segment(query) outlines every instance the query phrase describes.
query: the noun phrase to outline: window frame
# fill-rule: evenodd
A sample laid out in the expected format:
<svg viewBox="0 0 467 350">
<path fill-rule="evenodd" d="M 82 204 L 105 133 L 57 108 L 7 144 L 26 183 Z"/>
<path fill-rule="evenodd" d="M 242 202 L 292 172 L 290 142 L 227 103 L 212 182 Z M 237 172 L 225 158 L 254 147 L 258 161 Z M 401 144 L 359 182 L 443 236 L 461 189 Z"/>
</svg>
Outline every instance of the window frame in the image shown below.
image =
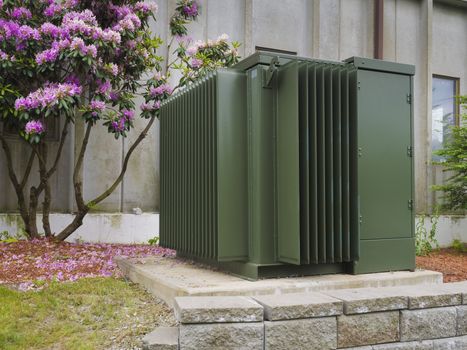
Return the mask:
<svg viewBox="0 0 467 350">
<path fill-rule="evenodd" d="M 455 91 L 455 93 L 453 97 L 454 99 L 454 113 L 455 125 L 453 126 L 459 126 L 460 124 L 460 106 L 459 102 L 457 98 L 460 94 L 460 78 L 446 75 L 438 74 L 432 74 L 432 86 L 433 84 L 433 79 L 435 78 L 447 80 L 454 81 Z M 433 101 L 433 92 L 432 94 L 432 101 Z M 433 108 L 433 102 L 432 102 L 432 107 L 430 108 Z"/>
<path fill-rule="evenodd" d="M 460 78 L 456 77 L 438 74 L 432 74 L 431 103 L 431 125 L 429 126 L 430 134 L 430 145 L 429 147 L 431 156 L 430 157 L 431 161 L 442 161 L 443 158 L 441 157 L 436 158 L 434 153 L 435 151 L 444 147 L 446 140 L 444 137 L 444 131 L 443 134 L 443 141 L 440 148 L 434 149 L 433 126 L 433 111 L 434 103 L 433 105 L 434 97 L 433 89 L 434 85 L 434 79 L 438 79 L 446 81 L 453 82 L 454 84 L 453 107 L 454 123 L 449 125 L 456 127 L 460 125 L 460 106 L 459 102 L 458 97 L 460 93 Z"/>
</svg>

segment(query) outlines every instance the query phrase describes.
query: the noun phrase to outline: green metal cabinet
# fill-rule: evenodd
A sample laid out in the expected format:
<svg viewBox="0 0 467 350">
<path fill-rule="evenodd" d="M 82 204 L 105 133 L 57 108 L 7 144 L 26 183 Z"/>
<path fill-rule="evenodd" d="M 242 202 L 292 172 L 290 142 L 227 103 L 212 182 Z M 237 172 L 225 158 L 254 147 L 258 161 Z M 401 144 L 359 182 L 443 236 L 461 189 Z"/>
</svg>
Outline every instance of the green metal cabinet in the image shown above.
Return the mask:
<svg viewBox="0 0 467 350">
<path fill-rule="evenodd" d="M 258 52 L 231 68 L 218 70 L 171 97 L 161 108 L 161 245 L 175 249 L 179 255 L 207 262 L 249 279 L 283 276 L 347 272 L 356 273 L 414 269 L 413 163 L 412 156 L 412 86 L 413 66 L 353 57 L 345 62 L 333 62 Z"/>
</svg>

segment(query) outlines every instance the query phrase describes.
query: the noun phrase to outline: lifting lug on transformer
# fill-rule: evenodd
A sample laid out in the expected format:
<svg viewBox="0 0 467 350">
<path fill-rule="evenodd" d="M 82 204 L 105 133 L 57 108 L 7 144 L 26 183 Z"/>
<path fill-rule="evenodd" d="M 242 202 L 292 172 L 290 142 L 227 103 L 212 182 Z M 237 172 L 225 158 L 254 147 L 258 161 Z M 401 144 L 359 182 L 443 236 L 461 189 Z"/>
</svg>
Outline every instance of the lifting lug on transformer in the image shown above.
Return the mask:
<svg viewBox="0 0 467 350">
<path fill-rule="evenodd" d="M 274 76 L 277 71 L 277 67 L 279 63 L 279 59 L 278 56 L 274 56 L 276 57 L 273 57 L 270 63 L 270 65 L 268 69 L 263 76 L 263 88 L 271 88 L 271 83 Z"/>
</svg>

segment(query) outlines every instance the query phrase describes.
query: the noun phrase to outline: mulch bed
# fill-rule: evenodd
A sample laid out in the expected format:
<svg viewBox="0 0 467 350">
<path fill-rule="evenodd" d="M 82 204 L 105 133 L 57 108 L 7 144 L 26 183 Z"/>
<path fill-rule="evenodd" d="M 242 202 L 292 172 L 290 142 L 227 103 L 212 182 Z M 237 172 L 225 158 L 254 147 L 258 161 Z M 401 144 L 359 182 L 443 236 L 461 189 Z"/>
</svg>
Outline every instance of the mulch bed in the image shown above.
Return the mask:
<svg viewBox="0 0 467 350">
<path fill-rule="evenodd" d="M 43 239 L 31 241 L 22 241 L 10 243 L 0 243 L 0 284 L 6 284 L 19 285 L 20 289 L 29 289 L 40 281 L 74 281 L 81 278 L 98 277 L 121 277 L 121 273 L 113 259 L 117 256 L 140 258 L 148 256 L 171 256 L 176 255 L 174 251 L 157 246 L 143 245 L 99 244 L 58 242 Z"/>
<path fill-rule="evenodd" d="M 416 258 L 417 267 L 429 270 L 439 271 L 439 272 L 443 273 L 444 278 L 444 282 L 454 282 L 467 280 L 467 253 L 460 252 L 451 248 L 445 248 L 433 252 L 426 256 Z"/>
</svg>

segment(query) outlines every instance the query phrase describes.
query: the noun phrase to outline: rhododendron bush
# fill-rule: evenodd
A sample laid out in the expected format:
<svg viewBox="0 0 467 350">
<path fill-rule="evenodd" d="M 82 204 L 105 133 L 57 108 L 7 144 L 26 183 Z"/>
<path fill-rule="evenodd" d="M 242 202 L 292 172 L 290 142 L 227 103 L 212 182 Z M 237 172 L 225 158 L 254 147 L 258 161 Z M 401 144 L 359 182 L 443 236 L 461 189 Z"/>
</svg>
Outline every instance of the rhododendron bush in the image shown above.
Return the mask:
<svg viewBox="0 0 467 350">
<path fill-rule="evenodd" d="M 156 18 L 157 4 L 131 0 L 100 1 L 96 0 L 40 0 L 28 1 L 0 0 L 0 116 L 4 129 L 13 130 L 26 142 L 30 149 L 29 161 L 24 174 L 17 174 L 14 169 L 14 159 L 7 139 L 0 133 L 0 140 L 6 157 L 10 178 L 18 198 L 18 206 L 29 238 L 39 237 L 36 218 L 39 209 L 43 215 L 42 225 L 46 236 L 53 236 L 63 241 L 81 225 L 84 217 L 91 209 L 110 195 L 121 183 L 131 156 L 147 134 L 158 114 L 161 103 L 175 91 L 215 68 L 236 64 L 238 43 L 230 43 L 227 34 L 214 40 L 193 42 L 188 36 L 187 24 L 197 19 L 201 9 L 195 0 L 179 0 L 169 23 L 168 57 L 159 56 L 158 51 L 164 44 L 158 35 L 151 32 L 149 23 Z M 116 138 L 127 137 L 132 130 L 136 116 L 147 120 L 146 126 L 129 148 L 120 171 L 112 185 L 94 198 L 84 198 L 81 177 L 84 158 L 93 129 L 103 127 Z M 85 131 L 74 167 L 73 180 L 77 210 L 73 221 L 61 232 L 54 234 L 49 223 L 51 196 L 49 179 L 55 172 L 62 157 L 62 151 L 71 123 L 85 123 Z M 49 154 L 46 138 L 48 119 L 60 119 L 61 131 L 57 153 Z M 40 178 L 27 192 L 26 187 L 33 165 L 38 162 Z M 168 83 L 176 70 L 179 81 L 174 87 Z M 144 97 L 144 103 L 136 106 L 136 96 Z"/>
</svg>

